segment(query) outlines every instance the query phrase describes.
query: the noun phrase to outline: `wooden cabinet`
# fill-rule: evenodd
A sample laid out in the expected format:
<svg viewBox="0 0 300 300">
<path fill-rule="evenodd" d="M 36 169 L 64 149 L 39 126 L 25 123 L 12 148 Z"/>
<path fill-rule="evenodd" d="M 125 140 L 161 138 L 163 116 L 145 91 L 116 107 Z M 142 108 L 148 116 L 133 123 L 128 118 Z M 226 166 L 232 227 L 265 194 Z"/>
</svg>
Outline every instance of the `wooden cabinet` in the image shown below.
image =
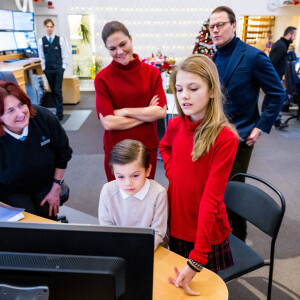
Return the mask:
<svg viewBox="0 0 300 300">
<path fill-rule="evenodd" d="M 77 104 L 80 100 L 79 80 L 77 76 L 72 76 L 74 77 L 67 78 L 63 78 L 62 92 L 63 94 L 63 104 Z"/>
</svg>

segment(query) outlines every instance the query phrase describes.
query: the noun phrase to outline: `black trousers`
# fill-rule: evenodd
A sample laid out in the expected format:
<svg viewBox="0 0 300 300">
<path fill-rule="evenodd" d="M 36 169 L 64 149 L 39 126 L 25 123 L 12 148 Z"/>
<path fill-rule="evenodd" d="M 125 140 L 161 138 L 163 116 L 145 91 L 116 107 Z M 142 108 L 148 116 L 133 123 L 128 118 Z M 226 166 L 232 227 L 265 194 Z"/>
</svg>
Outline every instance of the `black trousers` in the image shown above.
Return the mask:
<svg viewBox="0 0 300 300">
<path fill-rule="evenodd" d="M 56 109 L 56 115 L 59 119 L 63 117 L 63 107 L 62 86 L 64 69 L 45 69 L 44 72 L 45 74 L 51 89 L 53 99 L 55 103 Z"/>
<path fill-rule="evenodd" d="M 52 185 L 43 187 L 38 190 L 33 192 L 21 193 L 6 194 L 2 193 L 0 197 L 2 202 L 11 206 L 21 208 L 25 208 L 25 211 L 42 217 L 55 220 L 56 218 L 55 216 L 49 217 L 49 205 L 47 201 L 43 206 L 39 206 L 41 202 L 49 192 L 51 189 Z"/>
<path fill-rule="evenodd" d="M 244 142 L 240 142 L 238 148 L 234 163 L 229 178 L 238 173 L 247 173 L 248 168 L 252 153 L 254 146 L 249 146 Z M 232 232 L 235 236 L 244 241 L 245 241 L 247 234 L 247 229 L 246 220 L 230 210 L 231 209 L 227 209 L 228 216 L 230 224 L 231 224 Z M 239 181 L 244 182 L 244 178 L 239 178 L 238 176 L 237 181 Z"/>
</svg>

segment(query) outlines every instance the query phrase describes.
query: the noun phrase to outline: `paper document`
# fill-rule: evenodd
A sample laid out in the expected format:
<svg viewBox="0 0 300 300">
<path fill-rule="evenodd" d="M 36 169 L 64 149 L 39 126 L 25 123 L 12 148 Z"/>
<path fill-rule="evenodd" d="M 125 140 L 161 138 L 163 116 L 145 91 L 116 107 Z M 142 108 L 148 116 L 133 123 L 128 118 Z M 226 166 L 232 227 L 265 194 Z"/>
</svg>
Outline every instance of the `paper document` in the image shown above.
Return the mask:
<svg viewBox="0 0 300 300">
<path fill-rule="evenodd" d="M 21 212 L 25 210 L 24 208 L 20 208 L 12 207 L 8 205 L 1 203 L 0 204 L 0 221 L 17 221 L 25 217 L 24 216 Z"/>
</svg>

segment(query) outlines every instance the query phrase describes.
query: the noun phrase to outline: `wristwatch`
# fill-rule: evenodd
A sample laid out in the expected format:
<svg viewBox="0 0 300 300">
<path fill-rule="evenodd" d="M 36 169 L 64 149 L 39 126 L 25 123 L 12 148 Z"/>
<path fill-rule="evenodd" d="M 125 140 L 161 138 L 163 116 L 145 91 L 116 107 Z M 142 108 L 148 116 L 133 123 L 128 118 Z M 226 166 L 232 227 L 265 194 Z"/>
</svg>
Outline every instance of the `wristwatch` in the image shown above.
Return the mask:
<svg viewBox="0 0 300 300">
<path fill-rule="evenodd" d="M 263 135 L 265 133 L 260 129 L 258 127 L 258 129 L 260 133 L 260 135 Z"/>
<path fill-rule="evenodd" d="M 64 179 L 59 180 L 54 178 L 53 181 L 53 182 L 58 184 L 61 185 L 63 184 L 64 180 Z"/>
</svg>

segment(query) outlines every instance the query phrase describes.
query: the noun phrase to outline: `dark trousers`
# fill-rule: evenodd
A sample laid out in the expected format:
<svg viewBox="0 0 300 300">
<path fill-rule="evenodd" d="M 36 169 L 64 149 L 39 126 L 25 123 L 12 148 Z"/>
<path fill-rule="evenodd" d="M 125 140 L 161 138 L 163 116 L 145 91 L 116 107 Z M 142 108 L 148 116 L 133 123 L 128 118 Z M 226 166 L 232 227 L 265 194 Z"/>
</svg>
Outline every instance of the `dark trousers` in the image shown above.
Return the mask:
<svg viewBox="0 0 300 300">
<path fill-rule="evenodd" d="M 44 72 L 45 74 L 51 89 L 52 95 L 56 108 L 56 115 L 59 119 L 63 117 L 63 107 L 62 86 L 64 69 L 45 69 Z"/>
<path fill-rule="evenodd" d="M 52 185 L 49 186 L 45 186 L 34 192 L 21 193 L 7 194 L 1 194 L 1 201 L 6 204 L 16 207 L 21 208 L 25 208 L 25 211 L 42 217 L 52 219 L 56 219 L 56 218 L 52 213 L 52 217 L 49 217 L 49 205 L 47 201 L 43 206 L 39 206 L 41 202 L 49 192 L 52 186 Z"/>
<path fill-rule="evenodd" d="M 233 166 L 229 178 L 238 173 L 247 173 L 248 168 L 253 149 L 254 146 L 249 146 L 244 142 L 240 142 L 239 145 Z M 245 241 L 247 234 L 247 229 L 246 220 L 230 210 L 231 209 L 227 209 L 228 216 L 230 224 L 231 224 L 232 232 L 235 236 L 244 241 Z M 244 178 L 241 178 L 237 177 L 236 181 L 239 181 L 244 182 Z"/>
</svg>

